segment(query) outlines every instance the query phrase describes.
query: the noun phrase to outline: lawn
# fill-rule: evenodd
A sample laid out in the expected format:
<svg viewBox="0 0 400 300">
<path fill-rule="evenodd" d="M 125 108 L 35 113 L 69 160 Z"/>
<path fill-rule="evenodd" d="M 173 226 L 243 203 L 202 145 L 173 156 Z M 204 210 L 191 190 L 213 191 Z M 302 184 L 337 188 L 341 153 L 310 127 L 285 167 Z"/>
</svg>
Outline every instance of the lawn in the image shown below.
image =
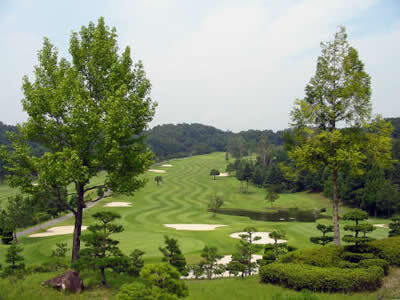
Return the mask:
<svg viewBox="0 0 400 300">
<path fill-rule="evenodd" d="M 147 172 L 145 176 L 148 180 L 146 186 L 132 196 L 117 195 L 104 199 L 101 203 L 85 212 L 83 224 L 87 225 L 93 222 L 91 214 L 104 209 L 104 204 L 114 201 L 126 201 L 132 203 L 132 207 L 115 207 L 106 209 L 119 213 L 122 217 L 119 222 L 124 226 L 125 231 L 114 236 L 120 243 L 122 251 L 128 255 L 135 248 L 145 251 L 145 262 L 161 262 L 161 254 L 157 247 L 162 246 L 164 234 L 177 239 L 189 263 L 199 262 L 201 249 L 206 245 L 219 247 L 221 254 L 230 254 L 234 251 L 237 240 L 229 237 L 230 233 L 241 231 L 246 226 L 254 226 L 260 231 L 272 231 L 278 229 L 286 231 L 289 244 L 301 248 L 314 246 L 309 241 L 309 237 L 317 234 L 315 223 L 291 222 L 273 222 L 255 221 L 245 217 L 222 215 L 213 216 L 207 209 L 208 200 L 215 193 L 221 195 L 225 202 L 223 207 L 248 209 L 261 211 L 271 209 L 269 204 L 264 200 L 265 190 L 250 186 L 248 195 L 239 192 L 240 183 L 233 177 L 218 177 L 215 181 L 209 175 L 210 169 L 217 168 L 223 172 L 226 164 L 223 152 L 204 155 L 170 161 L 171 167 L 158 166 L 153 168 L 165 170 L 163 174 Z M 241 282 L 233 278 L 213 281 L 189 282 L 192 295 L 190 299 L 217 299 L 213 295 L 223 294 L 225 289 L 232 290 L 232 297 L 227 299 L 242 299 L 233 292 L 236 288 L 241 296 L 240 285 L 244 285 L 243 289 L 254 289 L 254 297 L 245 299 L 265 299 L 257 296 L 272 291 L 281 292 L 281 288 L 258 284 L 256 279 L 247 279 Z M 23 253 L 27 264 L 36 264 L 49 260 L 56 243 L 66 241 L 71 248 L 72 235 L 37 238 L 24 237 L 19 240 L 25 249 Z M 295 194 L 282 194 L 274 205 L 274 209 L 297 207 L 303 209 L 313 209 L 328 208 L 329 215 L 330 200 L 318 194 L 297 193 Z M 219 228 L 214 231 L 195 232 L 191 231 L 178 231 L 162 225 L 173 223 L 192 223 L 223 224 L 228 226 Z M 371 235 L 376 238 L 387 237 L 387 229 L 379 228 Z M 158 175 L 163 176 L 163 183 L 157 186 L 153 178 Z M 0 263 L 4 260 L 5 246 L 0 245 Z M 0 190 L 10 194 L 15 191 L 0 185 Z M 383 219 L 375 219 L 374 223 L 388 223 Z M 59 225 L 73 225 L 72 219 Z M 325 219 L 320 221 L 328 224 L 331 220 Z M 0 192 L 0 199 L 6 197 Z"/>
</svg>

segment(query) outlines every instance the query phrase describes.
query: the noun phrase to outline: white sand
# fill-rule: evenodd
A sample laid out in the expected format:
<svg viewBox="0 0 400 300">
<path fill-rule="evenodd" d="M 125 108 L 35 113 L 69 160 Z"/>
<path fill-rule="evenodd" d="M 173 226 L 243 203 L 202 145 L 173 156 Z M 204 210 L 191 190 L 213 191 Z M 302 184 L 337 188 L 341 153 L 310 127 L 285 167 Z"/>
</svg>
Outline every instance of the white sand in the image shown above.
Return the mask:
<svg viewBox="0 0 400 300">
<path fill-rule="evenodd" d="M 275 243 L 274 239 L 270 238 L 269 233 L 270 232 L 254 232 L 252 235 L 252 239 L 254 244 L 273 244 Z M 247 234 L 249 234 L 245 232 L 238 232 L 230 234 L 230 237 L 238 239 L 241 239 L 240 235 Z M 276 242 L 280 243 L 284 243 L 288 241 L 284 240 L 279 240 Z M 256 238 L 254 237 L 261 237 L 261 239 L 257 240 L 253 240 Z"/>
<path fill-rule="evenodd" d="M 232 260 L 232 255 L 225 255 L 225 256 L 217 261 L 217 264 L 221 264 L 226 265 Z M 225 271 L 223 274 L 219 275 L 213 275 L 212 279 L 213 278 L 230 277 L 229 271 Z M 258 260 L 262 259 L 262 255 L 252 255 L 252 259 L 251 260 L 252 262 L 256 262 Z M 192 270 L 191 272 L 189 272 L 188 276 L 183 276 L 180 278 L 185 279 L 195 279 L 195 275 L 194 277 Z M 257 274 L 258 272 L 258 267 L 253 270 L 252 274 Z M 203 275 L 198 278 L 206 279 L 206 274 L 203 274 Z"/>
<path fill-rule="evenodd" d="M 147 170 L 150 172 L 159 173 L 166 173 L 166 171 L 164 170 L 151 169 Z"/>
<path fill-rule="evenodd" d="M 163 164 L 162 167 L 172 167 L 172 165 L 170 164 Z"/>
<path fill-rule="evenodd" d="M 374 224 L 375 227 L 383 228 L 387 228 L 389 227 L 385 224 Z"/>
<path fill-rule="evenodd" d="M 131 203 L 129 202 L 112 202 L 108 203 L 104 206 L 107 207 L 130 207 L 131 205 Z"/>
<path fill-rule="evenodd" d="M 74 230 L 74 226 L 59 226 L 57 227 L 53 227 L 46 230 L 48 231 L 45 232 L 29 235 L 29 237 L 44 237 L 60 235 L 68 234 L 72 234 Z M 82 226 L 81 229 L 83 231 L 87 229 L 87 226 Z"/>
<path fill-rule="evenodd" d="M 198 231 L 207 231 L 214 230 L 219 227 L 228 226 L 226 225 L 221 225 L 203 224 L 164 224 L 164 226 L 178 230 Z"/>
<path fill-rule="evenodd" d="M 229 176 L 229 173 L 225 172 L 226 173 L 221 173 L 217 176 L 221 177 L 225 177 Z"/>
<path fill-rule="evenodd" d="M 225 255 L 225 256 L 217 261 L 217 264 L 222 264 L 227 265 L 230 261 L 231 263 L 232 257 L 232 255 Z M 262 255 L 252 255 L 252 259 L 251 260 L 252 262 L 256 262 L 258 260 L 262 259 Z"/>
</svg>

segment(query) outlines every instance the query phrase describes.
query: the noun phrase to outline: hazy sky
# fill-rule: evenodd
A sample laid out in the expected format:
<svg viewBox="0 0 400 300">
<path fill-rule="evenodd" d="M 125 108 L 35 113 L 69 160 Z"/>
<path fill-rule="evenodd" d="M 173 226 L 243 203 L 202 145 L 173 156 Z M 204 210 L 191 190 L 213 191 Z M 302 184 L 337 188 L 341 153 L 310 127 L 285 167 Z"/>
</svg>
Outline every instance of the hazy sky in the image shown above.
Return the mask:
<svg viewBox="0 0 400 300">
<path fill-rule="evenodd" d="M 107 24 L 117 28 L 120 48 L 131 45 L 133 58 L 143 60 L 146 71 L 153 85 L 152 96 L 159 104 L 152 126 L 165 123 L 197 122 L 234 131 L 250 129 L 282 129 L 288 126 L 290 112 L 294 99 L 304 96 L 304 88 L 315 70 L 316 60 L 320 52 L 320 41 L 332 40 L 339 25 L 345 25 L 349 35 L 349 41 L 358 51 L 367 71 L 372 78 L 374 112 L 387 117 L 400 115 L 400 0 L 337 0 L 249 1 L 188 0 L 156 1 L 56 1 L 52 0 L 12 1 L 0 0 L 0 105 L 0 120 L 11 125 L 25 120 L 26 116 L 20 105 L 22 76 L 31 74 L 44 36 L 49 37 L 63 55 L 68 57 L 68 43 L 71 32 L 104 15 Z"/>
</svg>

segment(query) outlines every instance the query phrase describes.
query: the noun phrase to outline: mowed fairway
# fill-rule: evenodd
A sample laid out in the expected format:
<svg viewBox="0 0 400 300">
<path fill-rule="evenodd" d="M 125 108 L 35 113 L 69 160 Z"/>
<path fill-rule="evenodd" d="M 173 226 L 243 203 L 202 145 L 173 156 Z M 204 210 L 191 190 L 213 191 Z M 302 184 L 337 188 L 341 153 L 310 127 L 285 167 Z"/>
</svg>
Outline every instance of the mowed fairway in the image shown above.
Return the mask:
<svg viewBox="0 0 400 300">
<path fill-rule="evenodd" d="M 164 244 L 164 234 L 177 239 L 189 264 L 200 261 L 200 252 L 205 245 L 216 246 L 223 255 L 232 254 L 238 241 L 228 236 L 234 232 L 242 231 L 245 226 L 253 225 L 260 231 L 272 231 L 278 229 L 286 231 L 288 243 L 299 248 L 315 246 L 309 242 L 309 237 L 318 234 L 314 223 L 292 222 L 273 222 L 255 221 L 245 217 L 222 215 L 213 216 L 207 209 L 207 204 L 211 196 L 216 193 L 222 196 L 225 202 L 223 207 L 251 209 L 260 211 L 270 209 L 270 205 L 264 200 L 265 190 L 250 186 L 248 195 L 239 192 L 240 183 L 233 177 L 218 177 L 215 181 L 209 175 L 210 169 L 217 168 L 224 172 L 226 163 L 224 157 L 224 153 L 214 153 L 208 155 L 204 155 L 168 161 L 173 167 L 152 166 L 152 169 L 166 170 L 166 173 L 158 173 L 148 172 L 144 175 L 148 180 L 147 185 L 133 196 L 117 195 L 107 198 L 85 212 L 83 225 L 90 225 L 93 221 L 90 215 L 101 210 L 107 210 L 119 213 L 122 217 L 119 221 L 125 228 L 124 232 L 113 236 L 120 241 L 120 246 L 123 252 L 128 254 L 136 248 L 145 251 L 145 262 L 161 262 L 161 254 L 158 248 Z M 24 237 L 19 240 L 24 248 L 23 254 L 27 265 L 40 263 L 49 260 L 56 243 L 65 241 L 71 249 L 72 234 L 37 238 Z M 329 209 L 330 201 L 318 194 L 298 193 L 294 194 L 281 194 L 274 207 L 296 207 L 306 209 L 319 209 L 324 207 Z M 232 279 L 223 279 L 212 283 L 193 281 L 189 283 L 194 299 L 213 299 L 201 288 L 203 285 L 211 290 L 215 289 L 226 280 L 229 286 L 236 285 Z M 175 223 L 204 224 L 216 224 L 229 225 L 212 231 L 180 231 L 166 227 L 162 224 L 177 224 Z M 103 207 L 110 202 L 131 202 L 131 207 Z M 372 235 L 377 238 L 387 237 L 387 229 L 379 228 Z M 253 286 L 259 286 L 263 294 L 267 286 L 256 284 L 256 280 L 251 279 L 248 283 Z M 4 263 L 5 246 L 0 244 L 0 262 Z M 159 175 L 163 176 L 163 182 L 158 186 L 154 181 L 154 177 Z M 56 226 L 73 225 L 71 219 Z M 378 223 L 386 223 L 382 219 L 372 221 Z M 274 291 L 282 291 L 283 289 L 274 286 Z M 319 222 L 327 223 L 331 220 L 324 219 Z M 233 293 L 229 299 L 235 299 Z"/>
</svg>

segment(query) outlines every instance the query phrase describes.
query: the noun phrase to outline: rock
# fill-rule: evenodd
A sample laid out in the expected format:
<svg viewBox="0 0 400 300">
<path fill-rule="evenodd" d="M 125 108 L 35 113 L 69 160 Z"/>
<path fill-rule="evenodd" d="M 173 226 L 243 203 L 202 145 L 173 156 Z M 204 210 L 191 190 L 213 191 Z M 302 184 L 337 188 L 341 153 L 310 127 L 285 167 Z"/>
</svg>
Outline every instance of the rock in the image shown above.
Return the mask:
<svg viewBox="0 0 400 300">
<path fill-rule="evenodd" d="M 79 273 L 74 270 L 69 270 L 64 273 L 56 277 L 51 279 L 44 282 L 43 285 L 49 286 L 55 288 L 59 290 L 67 290 L 74 293 L 80 293 L 84 288 L 83 281 L 79 278 Z"/>
</svg>

